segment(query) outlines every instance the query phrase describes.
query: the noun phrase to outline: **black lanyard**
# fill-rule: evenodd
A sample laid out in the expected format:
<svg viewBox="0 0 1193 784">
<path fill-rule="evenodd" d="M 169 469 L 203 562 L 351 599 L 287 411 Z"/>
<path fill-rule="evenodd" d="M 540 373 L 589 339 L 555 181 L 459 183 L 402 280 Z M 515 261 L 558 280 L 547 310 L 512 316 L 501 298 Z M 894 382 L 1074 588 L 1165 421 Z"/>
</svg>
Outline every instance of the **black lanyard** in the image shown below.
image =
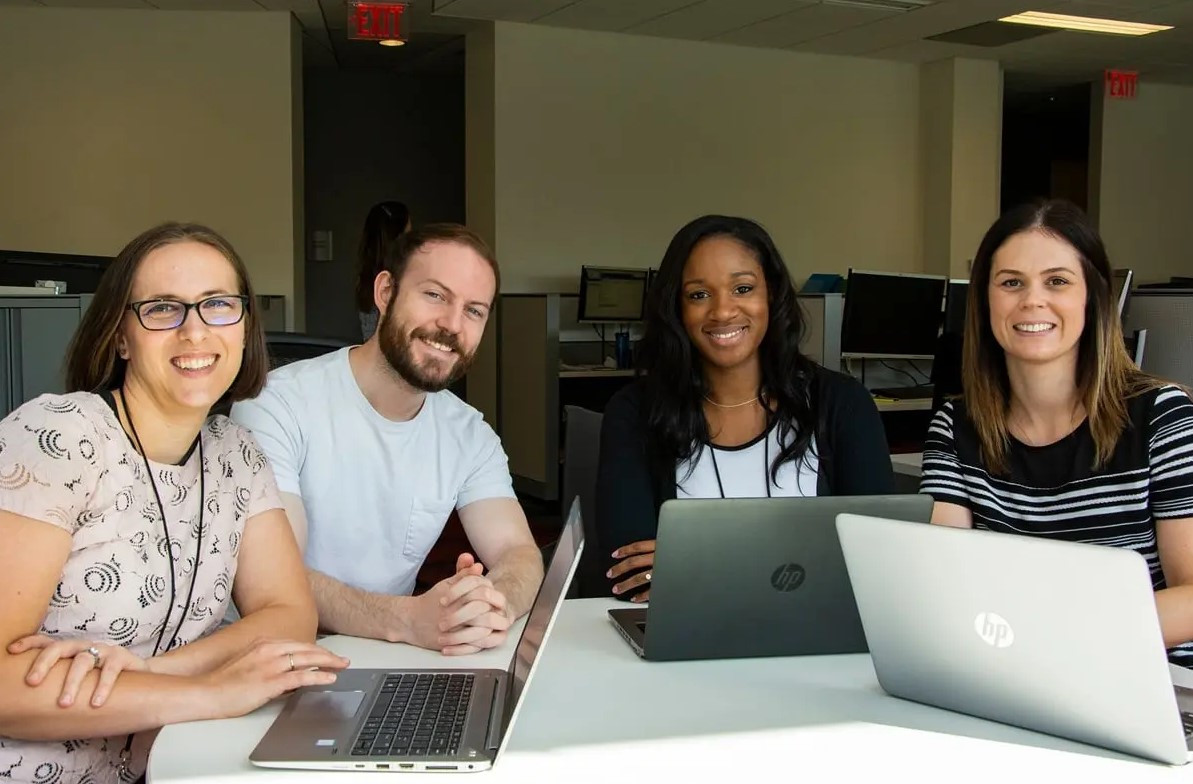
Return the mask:
<svg viewBox="0 0 1193 784">
<path fill-rule="evenodd" d="M 763 436 L 764 448 L 764 475 L 766 486 L 766 497 L 771 499 L 771 480 L 769 456 L 769 436 L 771 431 L 769 427 Z M 715 455 L 716 449 L 710 442 L 709 449 L 720 495 L 722 499 L 726 498 L 721 476 Z"/>
<path fill-rule="evenodd" d="M 161 645 L 173 611 L 176 598 L 175 563 L 163 504 L 153 476 L 153 472 L 127 406 L 125 391 L 121 388 L 121 402 L 136 447 L 143 459 L 146 472 L 159 510 L 169 563 L 170 601 L 151 657 L 162 651 Z M 196 546 L 196 559 L 182 614 L 164 651 L 169 651 L 174 645 L 186 620 L 186 614 L 190 607 L 197 579 L 197 573 L 201 557 L 204 528 L 203 521 L 205 502 L 205 466 L 201 428 L 196 438 L 199 461 L 199 527 Z M 128 777 L 134 733 L 130 733 L 120 754 L 120 775 L 122 779 Z"/>
</svg>

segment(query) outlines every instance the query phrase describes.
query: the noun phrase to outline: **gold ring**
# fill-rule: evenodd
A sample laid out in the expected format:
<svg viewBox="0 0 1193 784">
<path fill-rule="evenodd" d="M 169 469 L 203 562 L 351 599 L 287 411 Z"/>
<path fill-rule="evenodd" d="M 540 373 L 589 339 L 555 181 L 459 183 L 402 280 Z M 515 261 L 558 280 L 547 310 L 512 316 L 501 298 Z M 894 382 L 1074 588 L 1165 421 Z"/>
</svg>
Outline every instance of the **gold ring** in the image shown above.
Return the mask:
<svg viewBox="0 0 1193 784">
<path fill-rule="evenodd" d="M 286 653 L 289 661 L 289 670 L 292 671 L 295 669 L 294 659 L 292 653 Z"/>
</svg>

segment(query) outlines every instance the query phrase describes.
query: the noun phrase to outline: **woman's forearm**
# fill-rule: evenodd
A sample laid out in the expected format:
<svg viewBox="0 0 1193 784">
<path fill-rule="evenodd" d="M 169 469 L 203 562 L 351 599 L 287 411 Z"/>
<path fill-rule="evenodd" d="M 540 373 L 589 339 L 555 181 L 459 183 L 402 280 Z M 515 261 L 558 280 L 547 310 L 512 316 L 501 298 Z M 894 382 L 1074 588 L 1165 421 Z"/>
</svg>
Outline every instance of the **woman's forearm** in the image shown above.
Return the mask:
<svg viewBox="0 0 1193 784">
<path fill-rule="evenodd" d="M 1165 646 L 1169 648 L 1193 640 L 1193 585 L 1183 585 L 1163 589 L 1155 593 L 1155 599 Z"/>
<path fill-rule="evenodd" d="M 182 676 L 200 675 L 214 670 L 241 653 L 255 642 L 262 639 L 281 638 L 313 643 L 317 629 L 317 617 L 313 604 L 301 603 L 269 605 L 257 610 L 201 639 L 151 659 L 148 666 L 152 672 Z"/>
<path fill-rule="evenodd" d="M 104 706 L 93 708 L 89 699 L 98 681 L 99 671 L 92 671 L 87 675 L 79 691 L 80 697 L 69 707 L 60 706 L 58 700 L 71 660 L 61 661 L 51 668 L 43 682 L 31 687 L 23 680 L 38 652 L 32 650 L 27 654 L 0 656 L 0 691 L 4 696 L 0 701 L 0 736 L 33 741 L 47 741 L 116 735 L 153 729 L 175 722 L 212 718 L 217 715 L 213 694 L 198 679 L 139 672 L 122 672 Z"/>
</svg>

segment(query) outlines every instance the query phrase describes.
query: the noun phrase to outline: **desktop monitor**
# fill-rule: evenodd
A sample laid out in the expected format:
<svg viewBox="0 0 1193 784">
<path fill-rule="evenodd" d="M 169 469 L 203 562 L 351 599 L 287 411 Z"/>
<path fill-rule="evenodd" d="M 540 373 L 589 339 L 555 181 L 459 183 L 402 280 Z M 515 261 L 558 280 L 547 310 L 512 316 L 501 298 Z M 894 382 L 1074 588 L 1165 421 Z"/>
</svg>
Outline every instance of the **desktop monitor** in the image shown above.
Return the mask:
<svg viewBox="0 0 1193 784">
<path fill-rule="evenodd" d="M 944 315 L 943 332 L 961 335 L 964 331 L 966 317 L 969 280 L 949 280 L 946 290 Z"/>
<path fill-rule="evenodd" d="M 582 270 L 577 321 L 582 322 L 624 323 L 642 320 L 648 281 L 648 271 L 641 269 L 626 269 L 583 266 Z"/>
<path fill-rule="evenodd" d="M 850 269 L 847 282 L 842 326 L 841 349 L 842 357 L 905 358 L 933 358 L 942 320 L 942 306 L 947 280 L 944 276 L 904 273 L 873 272 Z"/>
<path fill-rule="evenodd" d="M 1133 271 L 1129 269 L 1117 269 L 1112 274 L 1112 295 L 1120 319 L 1125 318 L 1126 310 L 1130 295 Z"/>
</svg>

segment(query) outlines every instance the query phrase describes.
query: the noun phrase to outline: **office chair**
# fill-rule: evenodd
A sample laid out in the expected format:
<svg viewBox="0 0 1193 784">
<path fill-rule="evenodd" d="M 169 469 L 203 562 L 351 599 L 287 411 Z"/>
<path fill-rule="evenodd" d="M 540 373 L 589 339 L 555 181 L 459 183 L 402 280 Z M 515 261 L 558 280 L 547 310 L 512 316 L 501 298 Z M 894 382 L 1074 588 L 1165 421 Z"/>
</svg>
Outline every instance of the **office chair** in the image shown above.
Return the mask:
<svg viewBox="0 0 1193 784">
<path fill-rule="evenodd" d="M 266 332 L 266 343 L 269 356 L 270 370 L 296 361 L 319 356 L 353 344 L 340 338 L 323 337 L 287 332 Z"/>
<path fill-rule="evenodd" d="M 583 526 L 586 542 L 571 593 L 582 598 L 610 596 L 609 585 L 602 571 L 604 553 L 597 542 L 595 524 L 595 491 L 599 458 L 599 448 L 602 414 L 567 404 L 564 408 L 565 423 L 563 475 L 561 498 L 562 513 L 565 518 L 573 499 L 579 495 Z"/>
</svg>

